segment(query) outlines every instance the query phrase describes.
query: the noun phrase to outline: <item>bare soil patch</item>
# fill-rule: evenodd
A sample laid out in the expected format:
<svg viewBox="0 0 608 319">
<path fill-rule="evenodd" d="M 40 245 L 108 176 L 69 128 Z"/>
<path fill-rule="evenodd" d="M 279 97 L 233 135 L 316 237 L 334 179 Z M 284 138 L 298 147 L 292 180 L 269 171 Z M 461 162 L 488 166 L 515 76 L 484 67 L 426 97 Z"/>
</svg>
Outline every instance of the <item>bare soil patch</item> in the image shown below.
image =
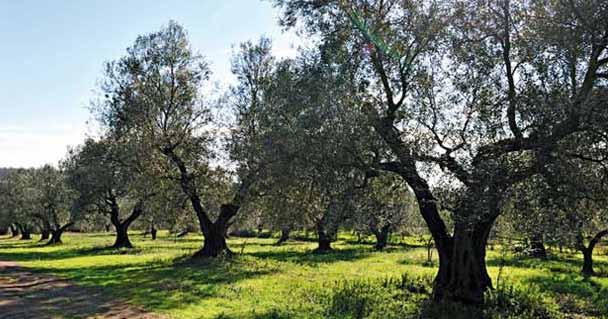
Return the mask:
<svg viewBox="0 0 608 319">
<path fill-rule="evenodd" d="M 140 308 L 121 301 L 115 300 L 104 295 L 99 290 L 85 287 L 81 287 L 67 280 L 44 274 L 33 273 L 15 263 L 0 261 L 0 318 L 23 319 L 38 318 L 43 319 L 72 318 L 149 319 L 162 319 L 166 317 L 146 312 Z"/>
</svg>

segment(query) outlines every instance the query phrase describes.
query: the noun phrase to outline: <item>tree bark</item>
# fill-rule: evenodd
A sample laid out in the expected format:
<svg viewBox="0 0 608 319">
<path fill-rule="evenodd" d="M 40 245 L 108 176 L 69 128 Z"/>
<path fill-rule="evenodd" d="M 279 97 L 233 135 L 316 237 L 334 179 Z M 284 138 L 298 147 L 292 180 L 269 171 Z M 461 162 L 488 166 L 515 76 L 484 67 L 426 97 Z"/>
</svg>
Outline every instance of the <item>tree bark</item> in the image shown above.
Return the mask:
<svg viewBox="0 0 608 319">
<path fill-rule="evenodd" d="M 536 258 L 546 259 L 547 257 L 546 249 L 545 249 L 543 237 L 542 233 L 533 233 L 530 239 L 530 256 Z"/>
<path fill-rule="evenodd" d="M 40 241 L 44 241 L 49 239 L 50 237 L 50 231 L 51 230 L 45 228 L 41 229 L 41 234 L 39 242 Z"/>
<path fill-rule="evenodd" d="M 128 225 L 122 223 L 118 225 L 115 225 L 116 231 L 116 238 L 112 248 L 118 249 L 123 248 L 133 248 L 133 246 L 128 236 Z"/>
<path fill-rule="evenodd" d="M 290 235 L 291 229 L 290 227 L 282 227 L 281 230 L 281 235 L 279 239 L 276 244 L 276 245 L 280 245 L 288 240 Z"/>
<path fill-rule="evenodd" d="M 40 241 L 44 241 L 49 239 L 50 237 L 51 230 L 51 226 L 48 220 L 42 215 L 37 215 L 36 217 L 40 220 L 41 224 L 40 226 L 41 236 Z"/>
<path fill-rule="evenodd" d="M 595 274 L 593 267 L 592 250 L 588 249 L 587 249 L 582 250 L 582 251 L 584 259 L 583 260 L 582 274 L 586 276 L 591 276 Z"/>
<path fill-rule="evenodd" d="M 442 301 L 446 300 L 478 305 L 484 303 L 484 294 L 486 290 L 492 287 L 491 279 L 488 274 L 485 261 L 487 240 L 491 229 L 492 223 L 483 223 L 475 226 L 459 224 L 455 225 L 455 230 L 452 247 L 437 246 L 439 252 L 440 268 L 434 283 L 433 296 L 434 300 L 438 301 Z"/>
<path fill-rule="evenodd" d="M 116 249 L 123 248 L 133 248 L 133 246 L 129 239 L 128 234 L 128 229 L 132 222 L 136 220 L 143 212 L 143 200 L 136 203 L 130 215 L 122 222 L 119 217 L 119 212 L 120 208 L 115 200 L 113 200 L 110 219 L 116 230 L 116 237 L 115 242 L 112 247 Z"/>
<path fill-rule="evenodd" d="M 157 238 L 157 229 L 153 226 L 155 225 L 152 225 L 150 231 L 151 236 L 152 240 L 156 240 Z"/>
<path fill-rule="evenodd" d="M 318 245 L 318 247 L 313 251 L 316 253 L 321 253 L 328 252 L 333 250 L 331 246 L 332 239 L 332 235 L 328 233 L 323 224 L 323 222 L 319 222 L 317 225 Z"/>
<path fill-rule="evenodd" d="M 586 247 L 584 245 L 582 241 L 582 237 L 579 233 L 579 241 L 580 249 L 583 254 L 583 261 L 582 274 L 586 276 L 591 276 L 595 274 L 593 267 L 593 259 L 592 257 L 595 246 L 600 242 L 601 238 L 608 235 L 608 228 L 599 232 L 594 236 Z"/>
<path fill-rule="evenodd" d="M 376 238 L 376 242 L 375 247 L 376 250 L 382 250 L 387 246 L 390 228 L 390 225 L 385 225 L 379 229 L 374 229 L 373 232 Z"/>
<path fill-rule="evenodd" d="M 204 237 L 204 241 L 202 249 L 195 253 L 194 257 L 211 258 L 222 256 L 231 256 L 232 254 L 231 250 L 228 248 L 224 234 L 225 230 L 218 227 L 215 225 L 209 229 L 207 233 Z"/>
<path fill-rule="evenodd" d="M 18 224 L 19 230 L 21 234 L 21 236 L 20 240 L 31 240 L 31 231 L 28 225 L 26 225 Z"/>
<path fill-rule="evenodd" d="M 57 244 L 61 244 L 62 242 L 61 237 L 65 230 L 74 224 L 75 223 L 71 222 L 65 225 L 60 227 L 56 227 L 56 228 L 51 230 L 51 234 L 52 234 L 51 238 L 47 244 L 50 245 Z"/>
<path fill-rule="evenodd" d="M 19 234 L 19 228 L 15 225 L 11 224 L 9 227 L 11 233 L 11 237 L 13 238 L 18 236 Z"/>
</svg>

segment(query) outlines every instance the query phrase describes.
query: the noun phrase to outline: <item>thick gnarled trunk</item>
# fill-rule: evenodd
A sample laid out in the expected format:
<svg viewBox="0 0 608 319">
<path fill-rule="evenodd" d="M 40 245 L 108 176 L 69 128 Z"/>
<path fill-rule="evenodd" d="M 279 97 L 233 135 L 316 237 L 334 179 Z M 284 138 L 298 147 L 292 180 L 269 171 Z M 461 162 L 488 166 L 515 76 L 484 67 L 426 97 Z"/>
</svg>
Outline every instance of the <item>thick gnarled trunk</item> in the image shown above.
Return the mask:
<svg viewBox="0 0 608 319">
<path fill-rule="evenodd" d="M 116 232 L 116 238 L 112 248 L 118 249 L 121 248 L 133 248 L 128 235 L 128 229 L 133 221 L 134 222 L 142 213 L 143 211 L 143 202 L 141 201 L 135 204 L 131 213 L 124 221 L 121 221 L 119 217 L 120 215 L 119 213 L 120 209 L 115 200 L 112 205 L 112 211 L 110 219 L 115 228 Z"/>
<path fill-rule="evenodd" d="M 51 229 L 51 237 L 47 244 L 50 245 L 56 244 L 60 244 L 62 243 L 62 239 L 61 238 L 63 234 L 67 229 L 73 225 L 73 221 L 63 226 L 56 225 L 54 229 Z"/>
<path fill-rule="evenodd" d="M 491 223 L 485 223 L 473 226 L 469 225 L 456 225 L 452 244 L 448 247 L 439 248 L 440 267 L 434 283 L 433 296 L 434 300 L 439 301 L 447 300 L 460 302 L 468 304 L 482 304 L 484 301 L 484 294 L 486 290 L 492 287 L 491 279 L 488 274 L 485 261 L 487 240 L 491 227 Z"/>
<path fill-rule="evenodd" d="M 231 256 L 232 254 L 231 250 L 228 248 L 224 234 L 226 232 L 222 229 L 215 225 L 210 228 L 204 238 L 203 248 L 195 254 L 195 257 L 203 257 L 205 258 L 210 257 Z"/>
<path fill-rule="evenodd" d="M 220 213 L 215 222 L 210 219 L 208 213 L 203 207 L 197 187 L 185 163 L 171 148 L 166 149 L 161 149 L 162 153 L 172 161 L 180 172 L 180 185 L 183 191 L 188 197 L 199 221 L 199 225 L 204 238 L 203 248 L 196 253 L 193 257 L 208 258 L 213 258 L 221 256 L 231 256 L 232 254 L 226 243 L 226 234 L 232 218 L 238 213 L 242 201 L 246 195 L 251 184 L 252 180 L 248 178 L 243 179 L 240 184 L 238 190 L 233 197 L 231 202 L 220 207 Z"/>
<path fill-rule="evenodd" d="M 150 233 L 151 237 L 152 240 L 156 240 L 157 238 L 157 230 L 153 224 L 150 229 Z"/>
<path fill-rule="evenodd" d="M 593 267 L 592 250 L 588 249 L 585 249 L 582 251 L 583 255 L 583 261 L 582 274 L 587 276 L 591 276 L 595 274 Z"/>
<path fill-rule="evenodd" d="M 128 227 L 129 226 L 124 223 L 119 223 L 121 224 L 115 225 L 116 232 L 116 236 L 115 241 L 112 247 L 113 248 L 117 249 L 124 248 L 133 248 L 133 246 L 131 242 L 130 241 L 128 234 Z"/>
<path fill-rule="evenodd" d="M 322 253 L 332 251 L 331 243 L 333 240 L 335 235 L 333 231 L 333 227 L 326 227 L 324 220 L 318 222 L 316 227 L 318 239 L 318 247 L 313 251 L 316 253 Z"/>
</svg>

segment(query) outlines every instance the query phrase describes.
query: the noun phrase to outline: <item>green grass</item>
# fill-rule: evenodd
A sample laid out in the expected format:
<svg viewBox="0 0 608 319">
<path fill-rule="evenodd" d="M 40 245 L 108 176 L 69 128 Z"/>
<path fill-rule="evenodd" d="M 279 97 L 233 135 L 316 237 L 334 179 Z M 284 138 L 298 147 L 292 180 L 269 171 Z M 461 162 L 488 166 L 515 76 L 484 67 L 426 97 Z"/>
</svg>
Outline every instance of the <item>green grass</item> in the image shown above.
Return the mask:
<svg viewBox="0 0 608 319">
<path fill-rule="evenodd" d="M 440 316 L 441 310 L 455 319 L 453 305 L 443 307 L 429 306 L 427 301 L 435 266 L 426 264 L 427 252 L 415 239 L 408 239 L 406 244 L 391 247 L 386 252 L 374 252 L 369 245 L 356 244 L 346 236 L 334 244 L 335 252 L 321 255 L 311 253 L 316 243 L 307 241 L 292 241 L 283 246 L 274 246 L 275 239 L 231 238 L 228 243 L 237 256 L 229 260 L 203 261 L 192 262 L 189 258 L 201 245 L 201 236 L 189 236 L 175 240 L 162 231 L 157 241 L 132 234 L 136 248 L 131 251 L 104 249 L 114 241 L 112 234 L 66 234 L 62 246 L 43 246 L 33 241 L 22 241 L 5 238 L 0 239 L 0 260 L 14 261 L 35 271 L 50 273 L 70 279 L 82 285 L 99 287 L 108 294 L 173 318 L 386 318 L 393 314 L 421 317 Z M 577 254 L 564 254 L 542 261 L 508 255 L 503 259 L 497 250 L 488 252 L 489 273 L 496 284 L 500 265 L 504 265 L 501 275 L 502 289 L 489 295 L 489 303 L 499 308 L 524 310 L 504 317 L 521 317 L 540 303 L 553 317 L 608 318 L 608 257 L 605 251 L 598 250 L 595 257 L 595 268 L 601 275 L 590 279 L 580 277 L 581 257 Z M 489 309 L 483 314 L 487 317 L 502 317 L 499 310 Z"/>
</svg>

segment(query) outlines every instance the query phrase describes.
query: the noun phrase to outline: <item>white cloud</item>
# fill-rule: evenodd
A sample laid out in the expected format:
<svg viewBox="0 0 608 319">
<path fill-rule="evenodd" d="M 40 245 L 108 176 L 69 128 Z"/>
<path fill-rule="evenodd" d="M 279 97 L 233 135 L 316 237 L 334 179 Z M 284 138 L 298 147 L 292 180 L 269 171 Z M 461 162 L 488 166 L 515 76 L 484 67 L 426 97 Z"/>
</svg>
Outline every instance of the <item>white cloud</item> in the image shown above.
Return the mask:
<svg viewBox="0 0 608 319">
<path fill-rule="evenodd" d="M 0 167 L 37 167 L 48 163 L 54 165 L 65 156 L 68 146 L 74 146 L 81 143 L 84 139 L 88 129 L 84 123 L 78 123 L 74 124 L 66 123 L 46 123 L 48 124 L 37 123 L 37 125 L 30 124 L 21 126 L 7 126 L 0 128 Z"/>
</svg>

